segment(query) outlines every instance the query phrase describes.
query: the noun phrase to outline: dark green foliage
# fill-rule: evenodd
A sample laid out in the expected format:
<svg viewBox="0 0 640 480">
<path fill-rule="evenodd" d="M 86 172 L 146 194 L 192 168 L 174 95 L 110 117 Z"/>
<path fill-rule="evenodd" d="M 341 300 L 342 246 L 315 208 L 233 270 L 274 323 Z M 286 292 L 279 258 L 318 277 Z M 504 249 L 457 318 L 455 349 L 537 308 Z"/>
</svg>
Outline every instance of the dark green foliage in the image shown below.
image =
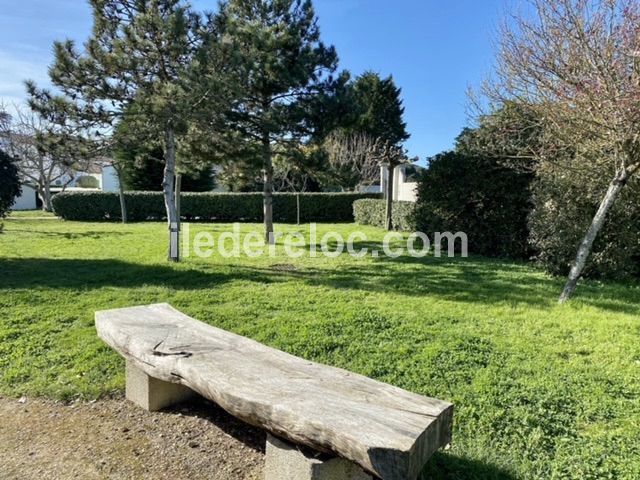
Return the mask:
<svg viewBox="0 0 640 480">
<path fill-rule="evenodd" d="M 162 185 L 164 174 L 164 156 L 162 148 L 158 147 L 148 152 L 140 152 L 136 154 L 130 151 L 118 153 L 118 160 L 123 172 L 124 184 L 128 190 L 143 191 L 162 191 Z M 210 166 L 203 165 L 199 168 L 193 168 L 187 173 L 182 174 L 182 192 L 201 192 L 212 191 L 214 184 Z"/>
<path fill-rule="evenodd" d="M 67 220 L 82 220 L 86 221 L 95 220 L 121 220 L 120 206 L 118 194 L 114 192 L 77 192 L 65 192 L 55 195 L 52 200 L 54 211 L 58 216 Z M 162 194 L 154 192 L 125 192 L 125 198 L 129 220 L 162 219 L 167 217 Z"/>
<path fill-rule="evenodd" d="M 468 236 L 470 252 L 489 256 L 524 257 L 529 255 L 527 219 L 531 209 L 530 186 L 532 175 L 505 166 L 493 159 L 468 156 L 453 152 L 447 152 L 435 156 L 430 160 L 428 168 L 422 175 L 418 183 L 418 199 L 416 207 L 416 221 L 418 230 L 430 234 L 437 232 L 465 232 Z"/>
<path fill-rule="evenodd" d="M 609 181 L 608 175 L 604 174 L 597 179 L 591 178 L 579 172 L 574 172 L 570 175 L 559 175 L 548 171 L 538 176 L 534 184 L 533 197 L 535 206 L 530 219 L 531 243 L 538 253 L 536 259 L 549 273 L 566 275 L 575 256 L 575 252 L 597 209 Z M 611 211 L 602 230 L 596 239 L 584 273 L 585 276 L 598 277 L 621 278 L 640 275 L 640 205 L 637 200 L 640 196 L 640 181 L 634 179 L 627 186 Z"/>
<path fill-rule="evenodd" d="M 181 197 L 181 215 L 185 220 L 258 222 L 262 220 L 263 214 L 262 193 L 184 193 Z M 57 215 L 66 220 L 87 221 L 116 221 L 120 219 L 120 211 L 118 194 L 108 192 L 68 192 L 56 195 L 53 200 L 54 208 Z M 365 198 L 378 198 L 378 194 L 336 193 L 304 193 L 300 196 L 301 222 L 353 222 L 353 201 Z M 126 192 L 125 197 L 130 221 L 161 220 L 166 217 L 163 196 L 158 192 Z M 274 198 L 274 221 L 288 223 L 296 223 L 296 193 L 275 193 Z"/>
<path fill-rule="evenodd" d="M 385 228 L 385 223 L 386 201 L 379 199 L 362 199 L 354 202 L 353 210 L 355 222 L 361 225 L 368 225 Z M 393 229 L 403 231 L 410 231 L 415 230 L 415 204 L 411 202 L 398 201 L 393 203 L 392 219 Z"/>
<path fill-rule="evenodd" d="M 138 105 L 133 105 L 127 109 L 127 115 L 119 122 L 114 131 L 113 140 L 114 145 L 113 154 L 122 172 L 123 180 L 126 190 L 143 191 L 161 191 L 164 177 L 165 158 L 163 144 L 159 141 L 163 134 L 158 131 L 146 120 L 147 116 L 141 113 Z M 177 158 L 177 172 L 182 174 L 182 191 L 200 192 L 212 190 L 214 185 L 210 159 L 201 157 L 199 151 L 180 151 Z"/>
<path fill-rule="evenodd" d="M 135 151 L 129 150 L 125 151 L 121 150 L 117 151 L 115 155 L 122 169 L 123 184 L 127 190 L 148 191 L 162 191 L 162 186 L 164 165 L 162 149 L 158 147 L 148 152 L 139 150 Z"/>
<path fill-rule="evenodd" d="M 310 113 L 308 99 L 314 96 L 330 93 L 336 82 L 329 76 L 337 67 L 337 55 L 333 47 L 325 45 L 320 39 L 320 34 L 314 9 L 310 1 L 283 0 L 230 0 L 221 7 L 219 24 L 220 33 L 227 36 L 236 49 L 233 66 L 235 71 L 232 80 L 236 85 L 234 108 L 229 113 L 226 119 L 230 129 L 238 131 L 246 138 L 252 138 L 259 143 L 266 134 L 273 140 L 292 140 L 310 133 L 308 121 Z"/>
<path fill-rule="evenodd" d="M 0 151 L 0 218 L 4 218 L 7 214 L 13 204 L 16 197 L 20 195 L 21 191 L 18 169 L 14 161 L 11 157 L 1 150 Z"/>
<path fill-rule="evenodd" d="M 259 159 L 263 176 L 265 236 L 269 236 L 272 231 L 272 224 L 279 214 L 272 200 L 274 177 L 273 156 L 278 153 L 284 155 L 306 143 L 315 136 L 322 109 L 318 106 L 319 99 L 332 97 L 333 91 L 346 83 L 348 76 L 340 75 L 337 80 L 332 76 L 337 67 L 338 58 L 334 47 L 325 45 L 321 40 L 317 18 L 311 0 L 230 0 L 221 4 L 216 30 L 234 52 L 228 68 L 230 75 L 227 83 L 233 86 L 234 102 L 225 112 L 224 121 L 227 139 L 221 143 L 232 147 L 229 152 L 230 158 L 239 158 L 250 164 Z"/>
<path fill-rule="evenodd" d="M 395 145 L 399 145 L 410 137 L 406 129 L 406 124 L 403 120 L 404 109 L 401 98 L 401 90 L 395 84 L 391 76 L 383 79 L 375 72 L 366 72 L 355 80 L 353 87 L 356 107 L 358 111 L 358 116 L 353 127 L 355 131 L 369 135 L 373 138 Z"/>
</svg>

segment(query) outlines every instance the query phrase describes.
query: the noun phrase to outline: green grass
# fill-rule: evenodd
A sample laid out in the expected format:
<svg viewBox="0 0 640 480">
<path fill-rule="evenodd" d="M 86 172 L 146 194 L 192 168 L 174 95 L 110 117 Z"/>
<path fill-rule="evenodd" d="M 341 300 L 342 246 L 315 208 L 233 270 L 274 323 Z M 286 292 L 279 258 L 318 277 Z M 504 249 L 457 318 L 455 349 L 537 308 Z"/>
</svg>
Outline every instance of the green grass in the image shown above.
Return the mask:
<svg viewBox="0 0 640 480">
<path fill-rule="evenodd" d="M 8 216 L 13 219 L 21 219 L 52 218 L 52 219 L 57 217 L 54 213 L 41 210 L 23 210 L 19 211 L 11 211 Z"/>
<path fill-rule="evenodd" d="M 284 258 L 280 245 L 277 257 L 225 259 L 215 255 L 207 259 L 190 258 L 174 266 L 165 261 L 166 226 L 159 224 L 72 223 L 55 220 L 8 219 L 0 244 L 0 395 L 37 395 L 58 398 L 92 398 L 123 390 L 123 360 L 98 340 L 92 323 L 95 310 L 167 301 L 189 315 L 303 357 L 342 367 L 423 394 L 456 403 L 453 449 L 435 456 L 424 473 L 432 478 L 513 478 L 640 479 L 640 285 L 584 282 L 575 301 L 561 307 L 555 301 L 563 280 L 550 277 L 525 264 L 479 258 L 459 259 L 308 258 Z M 351 225 L 321 225 L 319 234 L 334 229 L 346 235 L 356 228 Z M 227 231 L 228 225 L 191 225 L 191 236 L 201 230 Z M 375 228 L 363 228 L 373 245 L 381 241 L 384 233 Z M 295 271 L 280 271 L 272 265 L 293 263 Z M 278 226 L 279 231 L 304 231 L 306 227 Z M 243 232 L 261 229 L 259 225 L 243 225 Z"/>
</svg>

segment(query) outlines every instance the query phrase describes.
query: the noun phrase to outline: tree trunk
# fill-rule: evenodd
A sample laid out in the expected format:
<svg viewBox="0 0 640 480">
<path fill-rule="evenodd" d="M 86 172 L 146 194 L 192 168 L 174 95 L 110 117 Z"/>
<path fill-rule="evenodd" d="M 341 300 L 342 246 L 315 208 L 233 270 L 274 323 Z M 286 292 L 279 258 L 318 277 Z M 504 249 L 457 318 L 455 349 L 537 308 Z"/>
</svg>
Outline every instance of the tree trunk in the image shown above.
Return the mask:
<svg viewBox="0 0 640 480">
<path fill-rule="evenodd" d="M 176 174 L 175 185 L 175 195 L 176 209 L 178 228 L 179 230 L 181 227 L 181 188 L 182 174 Z"/>
<path fill-rule="evenodd" d="M 268 132 L 264 132 L 262 139 L 263 167 L 263 177 L 264 185 L 263 196 L 264 216 L 265 242 L 269 245 L 274 244 L 273 227 L 273 177 L 272 154 L 270 140 Z"/>
<path fill-rule="evenodd" d="M 42 204 L 41 207 L 42 211 L 46 211 L 46 205 L 45 200 L 44 187 L 41 183 L 37 183 L 35 187 L 37 196 L 40 200 Z"/>
<path fill-rule="evenodd" d="M 393 192 L 394 174 L 395 166 L 391 163 L 387 168 L 388 173 L 387 178 L 386 204 L 385 219 L 385 228 L 390 232 L 393 228 L 392 216 L 393 202 Z"/>
<path fill-rule="evenodd" d="M 583 271 L 595 240 L 602 228 L 606 219 L 607 214 L 613 206 L 619 194 L 627 182 L 628 178 L 628 172 L 624 169 L 616 173 L 615 177 L 610 184 L 608 189 L 581 243 L 567 279 L 565 286 L 559 298 L 559 303 L 562 304 L 571 298 L 577 286 L 577 283 Z"/>
<path fill-rule="evenodd" d="M 51 196 L 50 184 L 46 181 L 42 187 L 42 192 L 41 199 L 43 203 L 43 210 L 44 210 L 48 212 L 52 212 L 53 210 Z"/>
<path fill-rule="evenodd" d="M 163 191 L 170 234 L 169 239 L 169 247 L 168 260 L 174 262 L 179 262 L 179 230 L 174 190 L 176 157 L 176 148 L 175 135 L 172 125 L 167 125 L 165 132 L 165 162 L 163 182 Z"/>
<path fill-rule="evenodd" d="M 297 217 L 297 226 L 301 225 L 300 224 L 300 193 L 297 193 L 296 196 Z"/>
<path fill-rule="evenodd" d="M 125 198 L 124 187 L 122 180 L 122 175 L 120 169 L 116 167 L 114 167 L 117 176 L 118 182 L 118 189 L 119 197 L 121 212 L 121 219 L 123 224 L 128 222 L 128 217 Z"/>
</svg>

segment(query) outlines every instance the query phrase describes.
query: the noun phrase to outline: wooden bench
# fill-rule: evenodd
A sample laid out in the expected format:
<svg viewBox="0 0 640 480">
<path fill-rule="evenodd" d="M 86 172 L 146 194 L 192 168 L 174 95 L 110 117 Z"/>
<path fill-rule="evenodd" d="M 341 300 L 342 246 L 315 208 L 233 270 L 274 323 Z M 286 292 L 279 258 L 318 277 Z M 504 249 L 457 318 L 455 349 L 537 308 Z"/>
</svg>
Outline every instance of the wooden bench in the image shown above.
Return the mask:
<svg viewBox="0 0 640 480">
<path fill-rule="evenodd" d="M 150 410 L 157 410 L 183 400 L 195 392 L 215 402 L 232 415 L 252 425 L 264 428 L 271 434 L 268 438 L 265 476 L 267 480 L 352 480 L 378 477 L 387 480 L 414 480 L 433 453 L 450 442 L 453 410 L 452 404 L 440 400 L 428 398 L 340 369 L 305 360 L 195 320 L 165 304 L 154 305 L 96 312 L 96 325 L 99 337 L 124 356 L 127 362 L 127 398 Z M 317 452 L 310 454 L 298 446 L 308 447 Z"/>
</svg>

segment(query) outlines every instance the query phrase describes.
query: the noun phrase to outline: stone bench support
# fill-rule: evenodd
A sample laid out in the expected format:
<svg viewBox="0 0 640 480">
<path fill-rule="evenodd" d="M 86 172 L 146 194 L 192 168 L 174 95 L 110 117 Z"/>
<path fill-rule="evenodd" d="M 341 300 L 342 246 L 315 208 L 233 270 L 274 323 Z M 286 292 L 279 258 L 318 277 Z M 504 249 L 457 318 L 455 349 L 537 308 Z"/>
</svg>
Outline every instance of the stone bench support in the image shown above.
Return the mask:
<svg viewBox="0 0 640 480">
<path fill-rule="evenodd" d="M 148 375 L 139 369 L 129 361 L 127 361 L 126 368 L 126 398 L 147 411 L 157 411 L 163 409 L 191 398 L 196 394 L 190 389 L 182 385 L 163 381 L 152 377 Z"/>
<path fill-rule="evenodd" d="M 373 480 L 372 476 L 368 474 L 357 464 L 341 458 L 319 454 L 315 455 L 307 449 L 302 449 L 290 443 L 268 434 L 267 438 L 264 480 L 281 480 L 285 479 L 294 480 Z"/>
</svg>

